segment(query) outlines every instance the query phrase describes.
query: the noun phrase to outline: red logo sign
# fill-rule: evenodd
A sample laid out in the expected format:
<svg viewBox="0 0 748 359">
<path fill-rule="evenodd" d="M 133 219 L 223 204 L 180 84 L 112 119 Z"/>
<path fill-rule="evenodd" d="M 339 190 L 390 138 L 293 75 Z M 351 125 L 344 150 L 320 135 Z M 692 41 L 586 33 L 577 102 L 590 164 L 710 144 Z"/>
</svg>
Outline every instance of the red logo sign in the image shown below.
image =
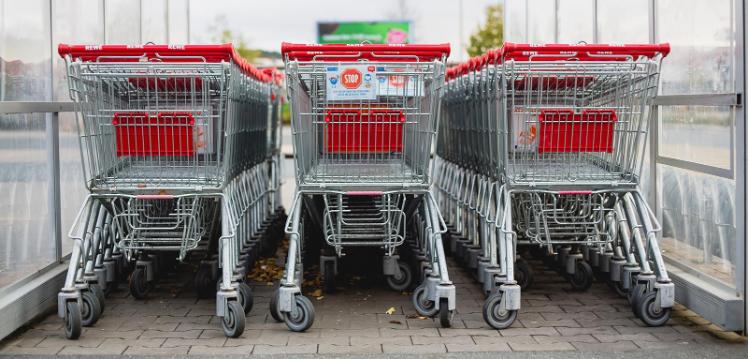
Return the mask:
<svg viewBox="0 0 748 359">
<path fill-rule="evenodd" d="M 347 89 L 356 89 L 361 86 L 362 80 L 362 76 L 361 72 L 354 68 L 349 68 L 342 71 L 341 76 L 341 82 L 343 86 Z"/>
</svg>

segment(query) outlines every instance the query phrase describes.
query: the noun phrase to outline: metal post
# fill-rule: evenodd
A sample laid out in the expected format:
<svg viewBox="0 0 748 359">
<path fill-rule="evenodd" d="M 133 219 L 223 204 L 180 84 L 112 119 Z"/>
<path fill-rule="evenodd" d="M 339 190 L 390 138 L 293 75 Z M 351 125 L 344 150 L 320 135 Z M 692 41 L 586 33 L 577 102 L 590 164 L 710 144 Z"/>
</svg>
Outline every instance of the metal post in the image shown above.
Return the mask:
<svg viewBox="0 0 748 359">
<path fill-rule="evenodd" d="M 59 140 L 59 112 L 54 112 L 46 115 L 46 122 L 47 152 L 47 168 L 49 176 L 48 191 L 48 209 L 50 216 L 50 225 L 51 229 L 50 234 L 52 241 L 55 245 L 55 259 L 58 263 L 62 261 L 61 209 L 60 186 Z"/>
<path fill-rule="evenodd" d="M 599 43 L 598 18 L 598 0 L 592 0 L 592 4 L 593 10 L 592 8 L 593 16 L 593 25 L 592 23 L 593 28 L 592 39 L 593 43 Z"/>
<path fill-rule="evenodd" d="M 748 83 L 745 59 L 748 58 L 748 47 L 745 42 L 746 20 L 748 16 L 748 9 L 741 0 L 735 0 L 736 22 L 736 77 L 735 92 L 741 94 L 741 105 L 736 107 L 735 117 L 736 121 L 735 171 L 736 187 L 736 239 L 738 251 L 735 266 L 737 291 L 742 291 L 742 295 L 744 308 L 743 313 L 743 335 L 748 337 L 748 301 L 746 297 L 748 286 L 748 266 L 746 262 L 748 258 L 748 244 L 746 237 L 746 143 L 748 137 L 746 133 L 745 84 Z"/>
</svg>

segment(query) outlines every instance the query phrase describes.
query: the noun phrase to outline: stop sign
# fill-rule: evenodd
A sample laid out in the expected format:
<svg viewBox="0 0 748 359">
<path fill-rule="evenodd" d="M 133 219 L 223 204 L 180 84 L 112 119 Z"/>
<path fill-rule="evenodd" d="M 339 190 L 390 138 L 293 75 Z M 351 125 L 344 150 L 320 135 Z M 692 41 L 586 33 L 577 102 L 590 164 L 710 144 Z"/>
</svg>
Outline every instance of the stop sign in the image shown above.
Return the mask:
<svg viewBox="0 0 748 359">
<path fill-rule="evenodd" d="M 344 87 L 348 89 L 355 89 L 359 88 L 362 82 L 362 75 L 360 71 L 354 68 L 348 68 L 341 72 L 341 82 Z"/>
</svg>

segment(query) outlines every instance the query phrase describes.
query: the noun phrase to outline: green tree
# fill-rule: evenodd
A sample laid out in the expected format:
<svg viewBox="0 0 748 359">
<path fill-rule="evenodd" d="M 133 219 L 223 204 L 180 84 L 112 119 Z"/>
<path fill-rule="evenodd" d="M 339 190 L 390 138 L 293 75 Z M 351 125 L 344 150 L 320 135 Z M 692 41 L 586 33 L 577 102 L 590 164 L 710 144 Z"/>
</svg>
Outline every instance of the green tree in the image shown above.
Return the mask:
<svg viewBox="0 0 748 359">
<path fill-rule="evenodd" d="M 502 4 L 488 5 L 486 11 L 486 20 L 470 37 L 467 51 L 470 56 L 477 56 L 483 54 L 488 50 L 500 47 L 503 42 L 504 14 L 504 9 Z"/>
<path fill-rule="evenodd" d="M 251 63 L 258 57 L 261 55 L 261 51 L 256 49 L 249 48 L 246 41 L 242 36 L 238 35 L 234 35 L 231 30 L 225 29 L 220 31 L 220 35 L 216 36 L 213 40 L 219 43 L 232 43 L 238 54 Z"/>
</svg>

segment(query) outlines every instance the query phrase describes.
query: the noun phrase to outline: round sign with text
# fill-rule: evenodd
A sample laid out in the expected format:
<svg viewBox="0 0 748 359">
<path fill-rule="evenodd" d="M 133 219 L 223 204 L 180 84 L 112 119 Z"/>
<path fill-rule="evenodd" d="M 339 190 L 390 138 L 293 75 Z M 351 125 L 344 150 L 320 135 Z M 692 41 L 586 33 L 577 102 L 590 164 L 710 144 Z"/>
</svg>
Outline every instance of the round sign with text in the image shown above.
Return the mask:
<svg viewBox="0 0 748 359">
<path fill-rule="evenodd" d="M 360 71 L 354 68 L 349 68 L 341 72 L 341 83 L 345 88 L 350 89 L 355 89 L 359 88 L 362 82 L 362 75 Z"/>
</svg>

